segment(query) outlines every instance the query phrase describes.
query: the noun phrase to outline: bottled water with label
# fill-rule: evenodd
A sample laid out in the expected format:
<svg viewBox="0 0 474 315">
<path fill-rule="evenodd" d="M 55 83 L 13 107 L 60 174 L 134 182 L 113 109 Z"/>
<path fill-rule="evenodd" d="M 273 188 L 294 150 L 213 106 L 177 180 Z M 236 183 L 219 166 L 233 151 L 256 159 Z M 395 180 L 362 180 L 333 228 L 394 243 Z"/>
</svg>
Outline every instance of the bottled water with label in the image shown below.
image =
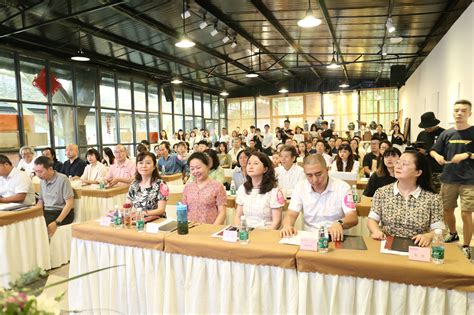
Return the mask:
<svg viewBox="0 0 474 315">
<path fill-rule="evenodd" d="M 441 229 L 435 229 L 435 234 L 433 238 L 431 247 L 432 251 L 431 255 L 432 259 L 432 261 L 436 264 L 442 264 L 444 263 L 445 243 L 444 245 L 443 230 Z"/>
<path fill-rule="evenodd" d="M 241 244 L 248 244 L 249 240 L 248 229 L 245 217 L 243 214 L 241 217 L 241 221 L 239 231 L 239 239 Z"/>
<path fill-rule="evenodd" d="M 323 226 L 322 226 L 319 231 L 318 248 L 318 252 L 325 253 L 329 252 L 328 251 L 328 248 L 329 238 L 327 229 Z"/>
</svg>

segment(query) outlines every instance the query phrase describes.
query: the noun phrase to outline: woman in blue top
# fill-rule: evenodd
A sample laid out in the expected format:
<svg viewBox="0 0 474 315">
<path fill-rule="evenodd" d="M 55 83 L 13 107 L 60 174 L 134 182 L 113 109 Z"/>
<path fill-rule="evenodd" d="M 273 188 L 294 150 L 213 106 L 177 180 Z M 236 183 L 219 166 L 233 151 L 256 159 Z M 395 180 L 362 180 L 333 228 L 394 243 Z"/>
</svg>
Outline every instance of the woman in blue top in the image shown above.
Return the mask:
<svg viewBox="0 0 474 315">
<path fill-rule="evenodd" d="M 243 150 L 238 153 L 237 158 L 237 162 L 233 175 L 233 180 L 237 189 L 243 184 L 246 182 L 247 173 L 246 170 L 248 158 L 250 157 L 250 152 L 247 150 Z"/>
</svg>

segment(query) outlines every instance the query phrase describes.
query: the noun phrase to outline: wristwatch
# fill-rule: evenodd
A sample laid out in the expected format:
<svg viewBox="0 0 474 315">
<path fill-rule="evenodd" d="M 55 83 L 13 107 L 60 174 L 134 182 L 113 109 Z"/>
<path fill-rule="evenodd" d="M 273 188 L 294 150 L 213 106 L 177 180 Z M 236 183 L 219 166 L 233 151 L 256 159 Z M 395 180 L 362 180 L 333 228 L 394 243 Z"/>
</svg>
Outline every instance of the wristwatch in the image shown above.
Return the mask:
<svg viewBox="0 0 474 315">
<path fill-rule="evenodd" d="M 61 221 L 57 220 L 55 220 L 56 225 L 59 226 L 61 225 Z"/>
<path fill-rule="evenodd" d="M 472 155 L 472 152 L 466 152 L 468 155 L 468 159 L 471 159 Z"/>
<path fill-rule="evenodd" d="M 342 225 L 344 224 L 342 223 L 344 223 L 342 219 L 340 219 L 336 221 Z"/>
</svg>

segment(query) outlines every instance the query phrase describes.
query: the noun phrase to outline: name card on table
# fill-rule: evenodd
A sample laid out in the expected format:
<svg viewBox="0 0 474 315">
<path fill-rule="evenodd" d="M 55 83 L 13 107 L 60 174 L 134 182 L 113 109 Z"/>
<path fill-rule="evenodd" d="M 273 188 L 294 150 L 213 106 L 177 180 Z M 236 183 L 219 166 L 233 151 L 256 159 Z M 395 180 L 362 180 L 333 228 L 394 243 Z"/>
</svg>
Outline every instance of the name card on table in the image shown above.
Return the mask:
<svg viewBox="0 0 474 315">
<path fill-rule="evenodd" d="M 229 242 L 237 242 L 238 237 L 238 233 L 237 231 L 225 230 L 224 231 L 223 236 L 223 240 Z"/>
<path fill-rule="evenodd" d="M 146 233 L 151 233 L 156 234 L 160 231 L 159 230 L 160 225 L 156 223 L 147 223 L 146 226 Z"/>
<path fill-rule="evenodd" d="M 300 250 L 315 251 L 317 251 L 317 240 L 314 238 L 306 238 L 302 237 L 300 241 Z"/>
<path fill-rule="evenodd" d="M 101 217 L 99 223 L 100 221 L 100 226 L 102 226 L 109 227 L 111 223 L 111 220 L 112 218 L 108 216 L 103 216 L 105 217 Z"/>
<path fill-rule="evenodd" d="M 431 258 L 431 248 L 429 247 L 425 247 L 409 246 L 409 257 L 407 257 L 411 260 L 426 262 L 430 262 Z"/>
</svg>

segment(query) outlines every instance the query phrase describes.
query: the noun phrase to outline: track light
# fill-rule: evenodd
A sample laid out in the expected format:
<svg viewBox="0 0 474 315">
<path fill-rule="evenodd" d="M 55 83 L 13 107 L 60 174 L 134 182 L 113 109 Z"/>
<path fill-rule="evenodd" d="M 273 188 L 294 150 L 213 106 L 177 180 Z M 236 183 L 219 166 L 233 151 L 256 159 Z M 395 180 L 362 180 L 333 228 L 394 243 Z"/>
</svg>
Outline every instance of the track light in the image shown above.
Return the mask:
<svg viewBox="0 0 474 315">
<path fill-rule="evenodd" d="M 202 29 L 206 28 L 208 25 L 208 23 L 204 20 L 199 24 L 199 28 Z"/>
<path fill-rule="evenodd" d="M 302 19 L 297 22 L 298 26 L 305 28 L 315 27 L 320 25 L 321 24 L 321 20 L 315 17 L 314 16 L 311 7 L 311 1 L 309 0 L 309 6 L 306 12 L 305 18 Z"/>
<path fill-rule="evenodd" d="M 210 33 L 210 34 L 212 37 L 216 36 L 219 32 L 217 28 L 217 22 L 216 24 L 215 22 L 214 27 Z"/>
<path fill-rule="evenodd" d="M 225 97 L 229 95 L 229 93 L 225 91 L 223 91 L 219 94 L 224 97 Z"/>
<path fill-rule="evenodd" d="M 222 40 L 223 43 L 225 44 L 231 40 L 229 39 L 231 39 L 227 33 L 227 32 L 226 30 L 226 35 L 225 36 Z"/>
<path fill-rule="evenodd" d="M 231 46 L 229 47 L 234 48 L 237 46 L 237 42 L 234 40 L 231 45 Z"/>
<path fill-rule="evenodd" d="M 283 87 L 277 92 L 284 94 L 285 94 L 289 92 L 288 89 L 287 89 L 284 87 Z"/>
<path fill-rule="evenodd" d="M 386 24 L 387 31 L 390 33 L 393 33 L 396 29 L 393 23 L 392 18 L 388 18 Z"/>
<path fill-rule="evenodd" d="M 382 46 L 381 54 L 382 56 L 386 56 L 388 52 L 388 50 L 386 46 Z"/>
<path fill-rule="evenodd" d="M 189 5 L 186 1 L 184 6 L 183 4 L 183 13 L 181 14 L 181 18 L 184 19 L 186 19 L 190 17 L 191 15 L 189 8 Z"/>
</svg>

